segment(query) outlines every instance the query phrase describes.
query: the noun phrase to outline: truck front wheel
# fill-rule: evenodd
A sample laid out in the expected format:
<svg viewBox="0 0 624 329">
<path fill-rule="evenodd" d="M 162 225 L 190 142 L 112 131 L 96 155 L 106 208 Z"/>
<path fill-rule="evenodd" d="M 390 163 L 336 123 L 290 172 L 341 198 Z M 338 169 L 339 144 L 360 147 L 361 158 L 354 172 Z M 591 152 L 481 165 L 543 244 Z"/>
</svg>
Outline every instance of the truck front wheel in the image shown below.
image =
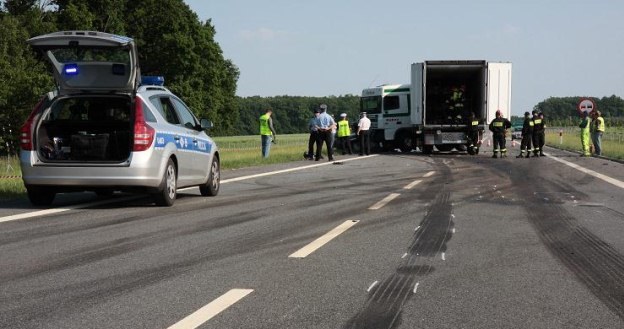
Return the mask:
<svg viewBox="0 0 624 329">
<path fill-rule="evenodd" d="M 413 135 L 408 132 L 400 132 L 397 139 L 398 143 L 398 147 L 401 151 L 402 152 L 406 153 L 411 151 L 415 146 L 415 140 Z"/>
</svg>

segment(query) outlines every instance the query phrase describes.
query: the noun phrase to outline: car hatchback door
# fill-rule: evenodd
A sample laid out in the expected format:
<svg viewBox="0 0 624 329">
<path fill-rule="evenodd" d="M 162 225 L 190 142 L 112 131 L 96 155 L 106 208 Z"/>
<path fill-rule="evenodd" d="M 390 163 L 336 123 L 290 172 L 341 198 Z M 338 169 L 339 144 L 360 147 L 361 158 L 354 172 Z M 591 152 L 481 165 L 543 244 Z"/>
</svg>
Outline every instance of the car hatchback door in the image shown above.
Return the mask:
<svg viewBox="0 0 624 329">
<path fill-rule="evenodd" d="M 86 91 L 95 92 L 124 92 L 129 93 L 135 90 L 138 85 L 138 77 L 140 76 L 136 46 L 132 38 L 105 33 L 88 31 L 65 31 L 52 33 L 32 38 L 27 41 L 33 48 L 43 51 L 54 68 L 54 76 L 61 95 L 79 93 Z"/>
</svg>

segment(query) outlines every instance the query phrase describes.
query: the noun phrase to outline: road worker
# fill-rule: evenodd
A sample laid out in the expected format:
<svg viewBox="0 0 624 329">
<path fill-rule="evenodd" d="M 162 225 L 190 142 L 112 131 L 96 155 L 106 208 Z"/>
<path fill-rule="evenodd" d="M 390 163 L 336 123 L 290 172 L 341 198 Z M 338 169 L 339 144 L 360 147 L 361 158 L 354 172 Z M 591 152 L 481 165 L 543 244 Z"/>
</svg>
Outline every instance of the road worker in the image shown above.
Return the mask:
<svg viewBox="0 0 624 329">
<path fill-rule="evenodd" d="M 479 150 L 479 120 L 472 111 L 467 118 L 466 123 L 465 121 L 466 127 L 466 136 L 468 141 L 468 145 L 467 150 L 470 155 L 474 155 L 478 154 Z"/>
<path fill-rule="evenodd" d="M 339 140 L 343 155 L 347 154 L 353 154 L 350 139 L 351 131 L 347 117 L 347 113 L 341 113 L 341 119 L 338 123 L 337 135 Z"/>
<path fill-rule="evenodd" d="M 532 146 L 533 132 L 534 122 L 530 115 L 528 111 L 524 115 L 524 120 L 522 130 L 522 139 L 520 148 L 521 152 L 516 158 L 522 158 L 524 157 L 529 158 L 532 150 Z"/>
<path fill-rule="evenodd" d="M 581 156 L 587 157 L 591 156 L 590 149 L 590 122 L 588 118 L 588 113 L 584 110 L 581 114 L 581 123 L 578 125 L 581 129 L 580 136 L 582 148 L 582 152 Z"/>
<path fill-rule="evenodd" d="M 493 147 L 493 154 L 492 158 L 496 158 L 498 157 L 497 153 L 500 152 L 501 157 L 507 157 L 506 140 L 506 133 L 507 129 L 511 128 L 511 122 L 507 119 L 502 117 L 502 114 L 500 110 L 496 110 L 496 117 L 489 125 L 489 130 L 492 131 L 494 144 Z"/>
<path fill-rule="evenodd" d="M 533 151 L 534 157 L 540 156 L 544 156 L 543 149 L 545 142 L 545 130 L 544 117 L 542 112 L 533 111 L 534 116 L 533 119 L 534 124 L 533 133 Z"/>
</svg>

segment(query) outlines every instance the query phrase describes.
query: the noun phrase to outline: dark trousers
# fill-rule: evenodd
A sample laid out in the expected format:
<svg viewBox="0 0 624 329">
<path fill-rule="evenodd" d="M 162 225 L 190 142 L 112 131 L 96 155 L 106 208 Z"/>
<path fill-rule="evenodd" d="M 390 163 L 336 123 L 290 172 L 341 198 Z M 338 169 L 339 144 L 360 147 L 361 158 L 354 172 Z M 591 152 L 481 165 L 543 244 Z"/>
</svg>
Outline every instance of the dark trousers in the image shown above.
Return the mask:
<svg viewBox="0 0 624 329">
<path fill-rule="evenodd" d="M 493 151 L 496 156 L 496 151 L 500 151 L 502 155 L 506 150 L 506 142 L 505 135 L 503 134 L 494 133 L 493 136 L 493 143 L 494 141 L 493 147 Z"/>
<path fill-rule="evenodd" d="M 364 154 L 369 155 L 370 153 L 370 135 L 369 130 L 361 130 L 359 134 L 360 150 L 360 155 Z"/>
<path fill-rule="evenodd" d="M 324 142 L 327 146 L 328 160 L 333 160 L 333 151 L 331 147 L 332 135 L 331 130 L 326 130 L 328 131 L 319 131 L 317 137 L 318 135 L 317 141 L 316 160 L 320 159 L 323 145 Z"/>
<path fill-rule="evenodd" d="M 542 131 L 538 132 L 534 132 L 533 137 L 533 151 L 534 155 L 543 154 L 543 150 L 542 149 L 544 145 L 545 141 L 545 133 Z"/>
<path fill-rule="evenodd" d="M 532 143 L 533 135 L 531 134 L 523 134 L 522 136 L 521 147 L 520 145 L 521 154 L 525 154 L 523 153 L 526 152 L 528 156 L 529 154 L 532 149 Z"/>
<path fill-rule="evenodd" d="M 339 137 L 340 144 L 342 149 L 342 153 L 344 154 L 348 153 L 349 154 L 353 154 L 350 140 L 350 136 L 342 136 L 344 137 Z"/>
<path fill-rule="evenodd" d="M 318 136 L 318 132 L 316 131 L 314 131 L 310 133 L 308 144 L 308 157 L 312 158 L 314 155 L 314 145 L 317 144 Z"/>
</svg>

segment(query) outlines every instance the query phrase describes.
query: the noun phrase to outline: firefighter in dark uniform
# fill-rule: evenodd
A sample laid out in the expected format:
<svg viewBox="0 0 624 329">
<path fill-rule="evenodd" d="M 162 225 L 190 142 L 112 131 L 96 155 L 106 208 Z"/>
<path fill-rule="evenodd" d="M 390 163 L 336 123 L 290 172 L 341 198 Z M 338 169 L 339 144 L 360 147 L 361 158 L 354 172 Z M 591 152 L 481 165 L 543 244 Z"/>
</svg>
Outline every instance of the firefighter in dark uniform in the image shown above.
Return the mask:
<svg viewBox="0 0 624 329">
<path fill-rule="evenodd" d="M 529 158 L 532 150 L 533 131 L 534 123 L 533 119 L 531 117 L 528 111 L 524 115 L 524 121 L 522 131 L 522 139 L 520 148 L 521 152 L 516 158 L 522 158 L 524 157 Z"/>
<path fill-rule="evenodd" d="M 468 143 L 467 151 L 470 155 L 474 155 L 478 154 L 479 150 L 479 122 L 474 113 L 470 113 L 465 123 L 466 125 L 466 135 Z"/>
<path fill-rule="evenodd" d="M 544 113 L 533 111 L 534 116 L 533 119 L 534 124 L 533 133 L 533 151 L 534 157 L 540 156 L 544 156 L 543 148 L 545 141 L 545 134 L 543 114 Z"/>
<path fill-rule="evenodd" d="M 501 111 L 497 109 L 496 113 L 496 117 L 489 125 L 489 130 L 492 131 L 494 144 L 493 145 L 493 159 L 498 157 L 497 153 L 500 151 L 501 157 L 507 157 L 506 140 L 506 133 L 507 129 L 511 128 L 511 122 L 507 119 L 502 117 Z"/>
</svg>

